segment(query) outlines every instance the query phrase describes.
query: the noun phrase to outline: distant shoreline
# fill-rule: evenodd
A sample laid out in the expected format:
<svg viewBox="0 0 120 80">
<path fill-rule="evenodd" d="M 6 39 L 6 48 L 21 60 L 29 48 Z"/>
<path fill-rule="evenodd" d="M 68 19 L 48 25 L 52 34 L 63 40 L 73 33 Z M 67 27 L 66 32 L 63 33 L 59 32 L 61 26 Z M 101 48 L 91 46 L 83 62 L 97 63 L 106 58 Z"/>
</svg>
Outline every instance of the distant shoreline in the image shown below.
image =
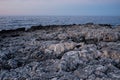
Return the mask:
<svg viewBox="0 0 120 80">
<path fill-rule="evenodd" d="M 113 25 L 109 24 L 97 24 L 91 23 L 87 23 L 85 24 L 75 24 L 61 25 L 44 25 L 46 26 L 40 25 L 36 26 L 32 26 L 28 28 L 24 27 L 13 29 L 4 29 L 0 31 L 0 33 L 6 33 L 20 31 L 29 31 L 34 30 L 32 31 L 42 29 L 47 29 L 57 27 L 68 27 L 73 26 L 77 25 L 75 26 L 81 25 L 79 26 L 84 25 L 82 26 L 87 25 L 98 25 L 102 27 L 105 26 L 109 27 L 114 28 Z M 114 27 L 120 26 L 118 25 Z"/>
<path fill-rule="evenodd" d="M 32 27 L 30 26 L 37 26 L 41 25 L 45 26 L 52 25 L 69 25 L 76 24 L 76 25 L 89 23 L 100 24 L 109 24 L 114 27 L 118 26 L 119 24 L 120 26 L 120 17 L 118 16 L 0 16 L 0 31 L 5 30 L 10 30 L 14 29 L 21 28 L 25 27 L 26 30 L 30 28 Z"/>
</svg>

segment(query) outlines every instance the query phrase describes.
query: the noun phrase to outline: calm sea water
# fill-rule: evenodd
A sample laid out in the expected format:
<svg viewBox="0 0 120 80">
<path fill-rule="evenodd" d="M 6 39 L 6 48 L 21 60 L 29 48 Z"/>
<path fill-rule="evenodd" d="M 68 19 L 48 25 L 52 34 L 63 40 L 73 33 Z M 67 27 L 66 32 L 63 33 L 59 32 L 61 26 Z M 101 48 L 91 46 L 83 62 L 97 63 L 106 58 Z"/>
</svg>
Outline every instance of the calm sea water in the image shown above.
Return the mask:
<svg viewBox="0 0 120 80">
<path fill-rule="evenodd" d="M 108 17 L 103 16 L 95 17 L 97 16 L 92 17 L 94 16 L 0 16 L 0 30 L 6 29 L 5 30 L 9 29 L 13 29 L 23 27 L 29 28 L 34 25 L 41 25 L 39 24 L 44 25 L 58 25 L 73 24 L 84 24 L 90 22 L 92 22 L 98 24 L 110 24 L 116 26 L 116 25 L 120 25 L 120 16 L 118 17 L 110 17 L 106 16 Z"/>
</svg>

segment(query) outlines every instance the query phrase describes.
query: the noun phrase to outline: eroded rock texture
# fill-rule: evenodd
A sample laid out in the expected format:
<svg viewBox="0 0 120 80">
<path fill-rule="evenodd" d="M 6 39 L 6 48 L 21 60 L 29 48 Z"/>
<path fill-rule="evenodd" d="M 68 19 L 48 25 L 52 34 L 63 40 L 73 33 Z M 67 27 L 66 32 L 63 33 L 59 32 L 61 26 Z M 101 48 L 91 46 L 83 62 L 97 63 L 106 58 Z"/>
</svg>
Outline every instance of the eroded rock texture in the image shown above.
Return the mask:
<svg viewBox="0 0 120 80">
<path fill-rule="evenodd" d="M 22 29 L 23 30 L 1 31 L 0 34 L 0 80 L 120 80 L 120 30 L 119 26 L 114 28 L 113 29 L 110 25 L 104 24 L 86 24 L 82 25 L 77 25 L 49 26 L 35 26 L 31 28 L 26 31 Z"/>
</svg>

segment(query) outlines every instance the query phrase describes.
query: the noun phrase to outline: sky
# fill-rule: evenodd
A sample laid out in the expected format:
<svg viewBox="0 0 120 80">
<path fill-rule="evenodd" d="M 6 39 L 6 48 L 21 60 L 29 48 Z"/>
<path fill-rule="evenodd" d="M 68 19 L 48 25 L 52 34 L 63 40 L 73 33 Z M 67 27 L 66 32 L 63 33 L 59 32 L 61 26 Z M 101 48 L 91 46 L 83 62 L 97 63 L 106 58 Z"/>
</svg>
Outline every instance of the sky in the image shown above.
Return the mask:
<svg viewBox="0 0 120 80">
<path fill-rule="evenodd" d="M 42 15 L 44 16 L 48 15 L 69 16 L 120 16 L 120 0 L 0 0 L 0 15 Z"/>
</svg>

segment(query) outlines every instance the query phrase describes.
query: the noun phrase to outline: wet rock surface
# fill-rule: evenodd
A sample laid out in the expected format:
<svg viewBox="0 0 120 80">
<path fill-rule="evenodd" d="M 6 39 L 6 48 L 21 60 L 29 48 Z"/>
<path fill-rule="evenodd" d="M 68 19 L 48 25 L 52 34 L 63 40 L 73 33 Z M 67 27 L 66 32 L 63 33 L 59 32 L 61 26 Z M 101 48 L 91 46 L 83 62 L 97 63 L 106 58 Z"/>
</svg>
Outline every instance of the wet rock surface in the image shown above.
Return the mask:
<svg viewBox="0 0 120 80">
<path fill-rule="evenodd" d="M 55 25 L 51 26 L 35 26 L 28 30 L 21 29 L 5 31 L 1 31 L 0 34 L 0 80 L 120 80 L 120 30 L 119 26 L 114 28 L 113 28 L 108 24 L 99 24 L 87 23 L 89 24 L 77 25 L 63 25 L 59 26 Z"/>
</svg>

